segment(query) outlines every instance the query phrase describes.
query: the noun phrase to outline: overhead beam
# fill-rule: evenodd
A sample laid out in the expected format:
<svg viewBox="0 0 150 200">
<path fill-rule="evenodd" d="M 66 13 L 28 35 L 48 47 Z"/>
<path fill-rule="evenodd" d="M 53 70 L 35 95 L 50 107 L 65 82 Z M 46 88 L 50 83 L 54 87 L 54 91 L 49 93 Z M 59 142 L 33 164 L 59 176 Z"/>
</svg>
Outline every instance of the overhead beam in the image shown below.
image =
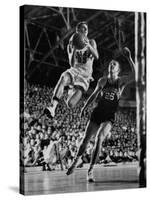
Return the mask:
<svg viewBox="0 0 150 200">
<path fill-rule="evenodd" d="M 37 65 L 36 67 L 31 70 L 29 76 L 32 75 L 32 72 L 33 74 L 37 66 L 38 69 L 42 63 L 45 62 L 45 61 L 53 52 L 63 41 L 67 38 L 75 31 L 75 27 L 73 28 L 68 30 L 68 31 L 55 45 L 41 60 Z M 88 19 L 84 20 L 88 22 L 88 23 L 93 20 L 101 14 L 101 11 L 96 12 L 94 15 L 90 16 Z M 50 9 L 56 12 L 60 12 L 58 11 L 57 10 L 50 7 Z"/>
<path fill-rule="evenodd" d="M 45 34 L 48 41 L 49 46 L 50 50 L 52 47 L 48 34 L 46 29 L 44 29 Z M 58 66 L 58 63 L 55 55 L 54 52 L 52 54 L 55 64 Z"/>
<path fill-rule="evenodd" d="M 41 52 L 40 52 L 36 50 L 36 51 L 32 49 L 26 48 L 25 49 L 25 50 L 33 53 L 36 54 L 43 56 L 45 54 Z M 63 57 L 64 58 L 60 57 L 57 57 L 57 60 L 65 62 L 68 64 L 69 63 L 68 60 Z"/>
<path fill-rule="evenodd" d="M 34 20 L 45 19 L 51 17 L 51 15 L 41 15 L 43 16 L 33 17 L 32 17 L 26 20 Z"/>
<path fill-rule="evenodd" d="M 49 62 L 44 61 L 43 64 L 49 65 L 50 66 L 56 68 L 56 67 L 60 69 L 67 69 L 68 67 L 61 66 L 53 64 Z M 38 59 L 34 59 L 35 62 L 40 62 L 40 60 Z"/>
<path fill-rule="evenodd" d="M 63 41 L 75 31 L 75 27 L 71 29 L 66 33 L 67 34 L 63 36 L 58 42 L 51 50 L 51 51 L 46 54 L 41 61 L 41 63 L 56 49 L 58 45 L 60 45 L 62 41 Z M 90 17 L 91 18 L 89 18 L 85 21 L 89 22 L 99 15 L 100 15 L 101 12 L 100 11 L 98 12 Z"/>
<path fill-rule="evenodd" d="M 52 7 L 46 7 L 49 9 L 59 14 L 60 14 L 60 11 Z"/>
<path fill-rule="evenodd" d="M 50 26 L 52 25 L 48 26 L 45 24 L 40 23 L 40 22 L 29 20 L 27 20 L 27 23 L 34 25 L 41 28 L 47 28 L 51 33 L 52 31 L 53 30 L 61 32 L 59 31 L 61 31 L 60 28 L 54 27 L 56 26 Z"/>
</svg>

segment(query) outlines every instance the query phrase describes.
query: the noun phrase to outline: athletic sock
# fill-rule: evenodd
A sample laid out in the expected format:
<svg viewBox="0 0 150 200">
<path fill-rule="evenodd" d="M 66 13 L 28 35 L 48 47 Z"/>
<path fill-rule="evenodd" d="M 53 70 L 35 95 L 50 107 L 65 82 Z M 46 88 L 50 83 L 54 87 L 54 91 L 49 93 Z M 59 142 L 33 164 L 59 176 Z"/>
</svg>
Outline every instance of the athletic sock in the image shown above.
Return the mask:
<svg viewBox="0 0 150 200">
<path fill-rule="evenodd" d="M 53 98 L 52 104 L 52 108 L 55 110 L 58 104 L 58 101 L 54 99 Z"/>
<path fill-rule="evenodd" d="M 90 165 L 89 170 L 88 168 L 88 173 L 93 171 L 94 165 Z"/>
<path fill-rule="evenodd" d="M 76 156 L 78 157 L 74 158 L 73 162 L 71 166 L 76 166 L 81 156 Z"/>
</svg>

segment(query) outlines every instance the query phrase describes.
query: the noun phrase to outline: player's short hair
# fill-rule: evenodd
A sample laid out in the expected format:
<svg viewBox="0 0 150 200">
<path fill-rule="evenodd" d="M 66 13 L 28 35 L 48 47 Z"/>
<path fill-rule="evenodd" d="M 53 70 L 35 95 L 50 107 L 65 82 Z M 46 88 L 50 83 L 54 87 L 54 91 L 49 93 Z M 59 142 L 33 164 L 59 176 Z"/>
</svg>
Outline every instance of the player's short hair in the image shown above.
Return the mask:
<svg viewBox="0 0 150 200">
<path fill-rule="evenodd" d="M 83 22 L 79 22 L 76 26 L 76 31 L 78 31 L 83 24 L 87 25 L 88 27 L 88 23 L 85 21 L 81 21 Z"/>
<path fill-rule="evenodd" d="M 117 64 L 119 74 L 121 70 L 119 61 L 118 61 L 114 59 L 113 59 L 109 62 L 108 71 L 110 71 L 110 65 L 112 62 Z"/>
</svg>

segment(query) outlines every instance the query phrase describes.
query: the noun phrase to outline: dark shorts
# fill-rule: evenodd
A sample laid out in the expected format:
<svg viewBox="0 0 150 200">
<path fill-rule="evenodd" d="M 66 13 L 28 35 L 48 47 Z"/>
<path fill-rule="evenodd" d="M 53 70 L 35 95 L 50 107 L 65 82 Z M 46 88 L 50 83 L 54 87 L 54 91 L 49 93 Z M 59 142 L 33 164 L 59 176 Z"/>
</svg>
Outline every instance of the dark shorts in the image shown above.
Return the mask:
<svg viewBox="0 0 150 200">
<path fill-rule="evenodd" d="M 90 120 L 98 125 L 99 125 L 104 122 L 109 121 L 113 124 L 115 120 L 115 114 L 116 110 L 109 109 L 107 108 L 108 109 L 101 108 L 103 109 L 99 109 L 95 108 L 91 115 L 91 116 Z"/>
</svg>

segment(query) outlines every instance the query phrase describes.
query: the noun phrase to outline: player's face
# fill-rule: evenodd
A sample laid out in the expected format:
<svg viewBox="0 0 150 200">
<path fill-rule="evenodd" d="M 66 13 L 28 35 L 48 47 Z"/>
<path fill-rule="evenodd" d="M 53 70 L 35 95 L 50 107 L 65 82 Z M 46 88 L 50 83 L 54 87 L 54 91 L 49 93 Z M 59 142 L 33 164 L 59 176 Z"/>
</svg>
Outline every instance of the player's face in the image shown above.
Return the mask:
<svg viewBox="0 0 150 200">
<path fill-rule="evenodd" d="M 86 37 L 88 34 L 88 26 L 86 24 L 82 24 L 78 30 L 78 32 L 79 32 L 85 35 Z"/>
<path fill-rule="evenodd" d="M 114 77 L 118 76 L 118 75 L 120 71 L 119 63 L 117 61 L 113 60 L 109 63 L 109 73 L 111 77 L 113 77 L 116 76 Z"/>
</svg>

